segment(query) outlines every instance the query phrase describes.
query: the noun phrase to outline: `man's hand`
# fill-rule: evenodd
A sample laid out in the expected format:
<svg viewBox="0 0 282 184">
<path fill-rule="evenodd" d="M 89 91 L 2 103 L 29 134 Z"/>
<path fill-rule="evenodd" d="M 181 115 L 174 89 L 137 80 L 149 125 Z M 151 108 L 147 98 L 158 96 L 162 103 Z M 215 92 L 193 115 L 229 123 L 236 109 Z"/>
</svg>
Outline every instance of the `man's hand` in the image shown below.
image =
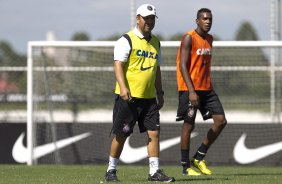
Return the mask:
<svg viewBox="0 0 282 184">
<path fill-rule="evenodd" d="M 130 92 L 127 88 L 121 88 L 120 91 L 120 96 L 123 100 L 128 101 L 132 100 L 132 98 Z"/>
<path fill-rule="evenodd" d="M 191 103 L 191 105 L 197 108 L 199 104 L 199 98 L 196 92 L 194 91 L 189 91 L 189 97 L 188 95 L 189 100 Z"/>
<path fill-rule="evenodd" d="M 157 100 L 159 109 L 161 109 L 163 106 L 164 105 L 164 101 L 163 94 L 157 94 Z"/>
</svg>

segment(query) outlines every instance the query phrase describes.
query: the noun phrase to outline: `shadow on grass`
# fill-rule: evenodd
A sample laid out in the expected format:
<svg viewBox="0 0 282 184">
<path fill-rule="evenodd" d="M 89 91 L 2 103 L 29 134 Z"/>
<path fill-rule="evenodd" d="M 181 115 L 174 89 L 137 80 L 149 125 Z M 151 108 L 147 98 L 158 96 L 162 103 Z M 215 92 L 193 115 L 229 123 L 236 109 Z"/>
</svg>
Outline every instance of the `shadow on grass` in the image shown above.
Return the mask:
<svg viewBox="0 0 282 184">
<path fill-rule="evenodd" d="M 213 181 L 220 180 L 222 181 L 231 180 L 230 178 L 226 177 L 218 178 L 220 177 L 193 177 L 195 178 L 189 177 L 191 178 L 176 178 L 176 181 L 192 181 L 190 182 L 195 181 Z"/>
</svg>

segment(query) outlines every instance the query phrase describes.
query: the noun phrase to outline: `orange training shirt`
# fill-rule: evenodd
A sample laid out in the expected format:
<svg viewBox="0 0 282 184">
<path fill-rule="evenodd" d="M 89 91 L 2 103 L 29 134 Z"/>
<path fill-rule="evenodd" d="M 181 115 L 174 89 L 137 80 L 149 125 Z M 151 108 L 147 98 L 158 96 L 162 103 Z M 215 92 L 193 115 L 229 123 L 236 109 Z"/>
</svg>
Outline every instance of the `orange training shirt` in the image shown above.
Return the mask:
<svg viewBox="0 0 282 184">
<path fill-rule="evenodd" d="M 213 37 L 209 34 L 208 33 L 205 39 L 204 39 L 194 30 L 191 31 L 186 33 L 184 33 L 190 35 L 192 39 L 192 45 L 190 54 L 191 54 L 189 62 L 187 68 L 190 74 L 195 91 L 196 90 L 198 90 L 207 91 L 212 89 L 210 74 L 211 61 L 212 45 Z M 186 91 L 188 90 L 186 85 L 182 77 L 182 75 L 180 71 L 180 55 L 182 44 L 181 44 L 178 50 L 178 52 L 176 62 L 176 73 L 177 77 L 178 91 Z"/>
</svg>

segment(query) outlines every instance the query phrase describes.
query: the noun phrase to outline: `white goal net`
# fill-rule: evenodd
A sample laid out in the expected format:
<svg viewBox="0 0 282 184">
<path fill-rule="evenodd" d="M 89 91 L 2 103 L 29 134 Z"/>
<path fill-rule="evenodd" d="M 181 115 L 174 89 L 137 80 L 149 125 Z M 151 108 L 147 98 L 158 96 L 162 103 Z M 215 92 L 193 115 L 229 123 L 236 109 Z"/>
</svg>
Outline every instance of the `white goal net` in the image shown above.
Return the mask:
<svg viewBox="0 0 282 184">
<path fill-rule="evenodd" d="M 28 44 L 28 81 L 27 108 L 28 112 L 27 127 L 28 164 L 57 163 L 61 164 L 86 163 L 104 163 L 108 158 L 108 151 L 110 140 L 110 133 L 112 118 L 112 109 L 114 101 L 114 94 L 115 80 L 113 70 L 113 48 L 114 42 L 95 41 L 91 42 L 40 42 L 35 41 Z M 281 112 L 282 99 L 281 95 L 282 85 L 282 61 L 281 55 L 282 42 L 268 41 L 214 41 L 212 64 L 212 75 L 213 85 L 220 98 L 226 112 L 227 120 L 231 124 L 230 129 L 226 128 L 225 133 L 232 138 L 232 125 L 237 123 L 246 125 L 253 129 L 252 124 L 277 124 L 280 128 L 270 127 L 271 133 L 266 131 L 264 136 L 281 133 Z M 175 60 L 179 42 L 161 42 L 163 58 L 162 73 L 163 86 L 165 93 L 165 104 L 161 112 L 161 121 L 168 127 L 163 129 L 162 135 L 170 137 L 179 134 L 180 126 L 175 121 L 178 98 L 176 82 Z M 207 126 L 198 114 L 197 120 L 200 124 L 197 130 L 205 132 Z M 228 147 L 230 143 L 222 141 L 221 145 Z M 164 156 L 164 161 L 172 162 L 168 156 Z M 48 151 L 44 150 L 43 145 L 49 145 Z M 234 128 L 240 131 L 247 127 Z M 125 164 L 131 162 L 124 159 Z M 170 152 L 177 152 L 178 148 Z M 178 126 L 170 126 L 172 123 Z M 141 143 L 136 140 L 137 145 Z"/>
</svg>

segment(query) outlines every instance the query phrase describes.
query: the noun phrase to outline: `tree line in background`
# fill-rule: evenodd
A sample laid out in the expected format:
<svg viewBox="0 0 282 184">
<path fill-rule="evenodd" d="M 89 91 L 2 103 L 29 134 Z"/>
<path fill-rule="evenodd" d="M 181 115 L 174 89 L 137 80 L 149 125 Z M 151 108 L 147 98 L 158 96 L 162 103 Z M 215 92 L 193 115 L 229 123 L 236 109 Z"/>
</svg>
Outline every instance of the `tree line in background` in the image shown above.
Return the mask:
<svg viewBox="0 0 282 184">
<path fill-rule="evenodd" d="M 249 60 L 250 56 L 250 52 L 245 49 L 239 49 L 241 50 L 234 49 L 229 50 L 227 56 L 225 52 L 225 57 L 231 57 L 224 59 L 230 62 L 224 62 L 224 65 L 232 66 L 233 65 L 243 66 L 248 64 L 252 65 L 266 65 L 267 59 L 266 61 L 263 51 L 258 48 L 251 52 L 252 55 L 255 51 L 256 58 L 253 58 L 252 64 L 250 64 Z M 9 72 L 11 71 L 2 71 L 0 75 L 0 93 L 15 92 L 25 90 L 26 78 L 26 71 Z M 27 58 L 26 54 L 20 54 L 16 51 L 13 48 L 8 42 L 4 41 L 0 41 L 0 67 L 23 66 L 27 66 Z M 256 31 L 252 25 L 248 22 L 243 22 L 240 26 L 236 33 L 234 40 L 239 41 L 254 41 L 259 40 Z M 90 41 L 91 39 L 87 33 L 83 32 L 76 32 L 71 38 L 72 41 Z M 171 36 L 167 39 L 160 34 L 156 34 L 161 40 L 166 41 L 179 41 L 181 38 L 183 33 L 178 33 Z M 114 41 L 118 39 L 123 33 L 121 34 L 115 34 L 108 37 L 102 38 L 98 40 L 106 41 Z M 212 57 L 215 59 L 220 57 L 220 50 Z M 214 34 L 214 40 L 219 40 L 221 39 Z M 237 57 L 238 55 L 242 55 L 242 53 L 246 53 L 241 57 Z M 22 90 L 18 90 L 19 87 Z"/>
<path fill-rule="evenodd" d="M 24 54 L 20 54 L 15 50 L 13 48 L 7 41 L 0 41 L 0 66 L 26 66 L 26 55 Z M 243 22 L 236 33 L 234 40 L 239 41 L 255 41 L 259 40 L 255 28 L 248 22 Z M 90 41 L 91 39 L 89 35 L 85 32 L 76 32 L 71 38 L 72 41 Z M 177 33 L 167 38 L 164 37 L 160 34 L 156 34 L 159 38 L 160 40 L 165 41 L 179 41 L 181 38 L 183 33 Z M 110 36 L 104 38 L 100 38 L 99 40 L 110 41 L 114 41 L 118 39 L 123 33 L 121 34 L 117 33 Z M 213 35 L 215 40 L 220 40 L 219 36 Z"/>
</svg>

